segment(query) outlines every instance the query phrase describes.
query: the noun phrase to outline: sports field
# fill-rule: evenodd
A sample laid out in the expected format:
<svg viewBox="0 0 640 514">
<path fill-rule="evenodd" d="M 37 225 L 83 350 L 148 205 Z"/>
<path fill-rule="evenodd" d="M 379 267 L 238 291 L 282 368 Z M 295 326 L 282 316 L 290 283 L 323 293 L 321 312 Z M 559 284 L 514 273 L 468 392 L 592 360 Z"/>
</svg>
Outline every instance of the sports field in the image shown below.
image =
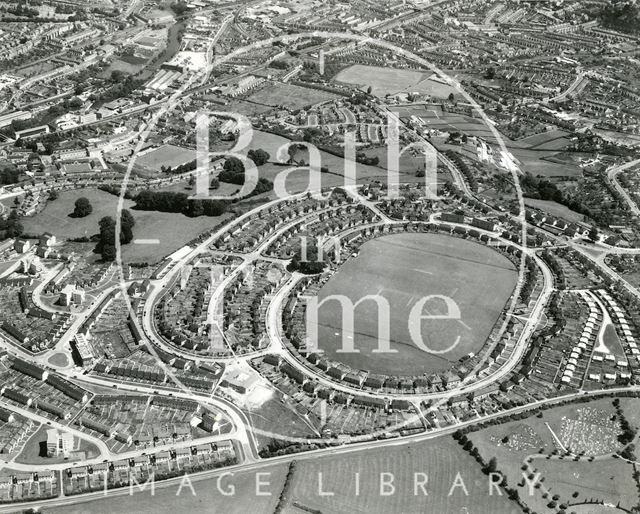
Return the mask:
<svg viewBox="0 0 640 514">
<path fill-rule="evenodd" d="M 282 106 L 289 109 L 296 110 L 308 106 L 313 105 L 335 99 L 337 96 L 328 92 L 299 86 L 292 84 L 275 83 L 268 85 L 252 94 L 248 99 L 252 102 L 273 107 L 278 106 Z"/>
<path fill-rule="evenodd" d="M 194 160 L 196 157 L 196 152 L 192 149 L 183 148 L 173 145 L 164 145 L 141 156 L 137 157 L 135 162 L 136 166 L 155 171 L 161 171 L 161 166 L 170 167 L 176 167 Z"/>
<path fill-rule="evenodd" d="M 471 352 L 477 352 L 485 342 L 516 284 L 517 273 L 508 259 L 491 249 L 478 243 L 439 234 L 407 233 L 387 236 L 367 242 L 362 246 L 359 256 L 346 262 L 319 292 L 320 302 L 331 295 L 344 295 L 355 302 L 367 295 L 375 295 L 389 304 L 391 348 L 398 353 L 373 353 L 378 345 L 378 320 L 376 304 L 372 301 L 363 302 L 354 313 L 354 332 L 344 332 L 345 343 L 355 340 L 354 345 L 360 353 L 341 353 L 343 334 L 341 323 L 341 308 L 338 301 L 330 301 L 320 307 L 318 321 L 319 348 L 330 358 L 342 361 L 354 368 L 392 375 L 414 375 L 437 372 Z M 431 350 L 439 352 L 447 351 L 438 355 L 421 350 L 413 341 L 409 329 L 410 311 L 418 302 L 430 295 L 443 295 L 451 298 L 460 309 L 460 319 L 433 319 L 422 321 L 419 330 L 425 345 Z M 422 315 L 446 315 L 448 311 L 443 300 L 431 299 L 424 304 Z"/>
<path fill-rule="evenodd" d="M 363 90 L 372 87 L 372 94 L 382 97 L 388 94 L 393 94 L 415 92 L 425 94 L 440 98 L 447 98 L 450 93 L 458 93 L 454 88 L 437 80 L 432 80 L 433 73 L 429 71 L 424 72 L 415 70 L 387 68 L 357 64 L 345 69 L 335 76 L 334 81 L 362 86 Z"/>
</svg>

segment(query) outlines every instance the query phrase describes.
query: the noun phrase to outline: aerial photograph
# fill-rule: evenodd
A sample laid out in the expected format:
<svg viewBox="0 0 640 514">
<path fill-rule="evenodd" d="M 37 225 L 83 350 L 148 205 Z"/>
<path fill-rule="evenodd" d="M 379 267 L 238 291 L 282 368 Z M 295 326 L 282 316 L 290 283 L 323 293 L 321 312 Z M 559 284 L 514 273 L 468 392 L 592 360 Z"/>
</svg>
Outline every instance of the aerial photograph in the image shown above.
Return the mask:
<svg viewBox="0 0 640 514">
<path fill-rule="evenodd" d="M 640 514 L 640 0 L 0 0 L 0 514 Z"/>
</svg>

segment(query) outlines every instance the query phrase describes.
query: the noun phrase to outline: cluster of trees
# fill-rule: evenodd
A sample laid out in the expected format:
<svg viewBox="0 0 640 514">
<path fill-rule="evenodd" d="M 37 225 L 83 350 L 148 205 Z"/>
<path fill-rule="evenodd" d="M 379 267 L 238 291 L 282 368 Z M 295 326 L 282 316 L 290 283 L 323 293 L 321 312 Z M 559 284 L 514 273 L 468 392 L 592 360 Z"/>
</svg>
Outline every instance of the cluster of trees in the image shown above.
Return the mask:
<svg viewBox="0 0 640 514">
<path fill-rule="evenodd" d="M 108 262 L 113 261 L 116 256 L 116 222 L 114 218 L 110 216 L 105 216 L 99 222 L 99 234 L 97 243 L 94 252 L 100 254 L 103 261 Z M 135 220 L 129 211 L 124 209 L 121 214 L 121 221 L 120 244 L 129 244 L 133 239 L 133 234 L 132 230 L 135 224 Z"/>
<path fill-rule="evenodd" d="M 379 163 L 379 158 L 378 156 L 374 156 L 372 157 L 368 156 L 363 152 L 356 152 L 356 161 L 362 164 L 374 166 L 377 166 Z"/>
<path fill-rule="evenodd" d="M 230 157 L 225 162 L 222 170 L 218 176 L 219 181 L 233 184 L 241 186 L 245 184 L 245 169 L 242 161 L 234 157 Z M 260 177 L 253 191 L 247 196 L 252 196 L 273 190 L 273 183 L 266 178 Z M 267 161 L 269 156 L 270 155 L 262 150 L 256 150 L 256 152 L 264 152 L 264 154 L 260 153 L 258 154 L 254 153 L 253 156 L 261 162 L 266 157 Z"/>
<path fill-rule="evenodd" d="M 640 33 L 640 8 L 635 1 L 629 0 L 612 0 L 602 8 L 599 16 L 604 26 L 611 29 L 623 32 L 635 34 Z"/>
<path fill-rule="evenodd" d="M 180 2 L 173 3 L 169 6 L 174 12 L 177 16 L 182 16 L 185 12 L 189 10 L 189 8 L 186 2 L 178 1 Z"/>
<path fill-rule="evenodd" d="M 261 166 L 269 161 L 270 157 L 269 153 L 262 149 L 258 149 L 254 150 L 252 149 L 248 151 L 247 157 L 253 161 L 257 166 Z"/>
<path fill-rule="evenodd" d="M 445 154 L 454 164 L 460 171 L 464 176 L 468 183 L 470 188 L 473 192 L 477 192 L 478 188 L 478 183 L 477 179 L 469 167 L 459 154 L 451 150 L 447 150 Z"/>
<path fill-rule="evenodd" d="M 19 3 L 9 6 L 4 6 L 0 7 L 0 11 L 6 12 L 15 16 L 31 18 L 36 18 L 39 14 L 39 10 L 31 8 L 24 4 Z"/>
<path fill-rule="evenodd" d="M 306 258 L 303 259 L 302 252 L 302 248 L 298 249 L 291 260 L 287 268 L 290 272 L 299 272 L 305 274 L 317 274 L 323 272 L 327 264 L 322 260 L 318 260 L 318 250 L 317 245 L 314 243 L 308 245 L 306 249 Z"/>
<path fill-rule="evenodd" d="M 457 430 L 459 431 L 454 432 L 453 437 L 462 447 L 466 451 L 479 463 L 484 474 L 489 475 L 492 473 L 499 473 L 503 478 L 496 484 L 507 492 L 508 497 L 522 506 L 525 506 L 520 499 L 519 493 L 516 488 L 510 487 L 505 476 L 498 469 L 497 459 L 493 456 L 487 463 L 482 457 L 478 449 L 463 431 Z"/>
<path fill-rule="evenodd" d="M 597 218 L 591 210 L 578 200 L 567 196 L 553 183 L 545 179 L 540 179 L 527 172 L 521 179 L 521 184 L 524 196 L 532 198 L 557 202 L 582 215 L 593 218 Z"/>
<path fill-rule="evenodd" d="M 622 433 L 618 435 L 618 440 L 621 444 L 626 445 L 630 444 L 635 438 L 636 432 L 635 428 L 631 426 L 624 413 L 620 405 L 620 401 L 617 397 L 612 403 L 616 410 L 616 414 L 619 420 Z"/>
<path fill-rule="evenodd" d="M 160 169 L 163 173 L 175 174 L 179 174 L 195 170 L 197 167 L 197 160 L 195 159 L 193 160 L 175 167 L 162 165 Z"/>
<path fill-rule="evenodd" d="M 136 203 L 135 208 L 139 210 L 146 210 L 175 213 L 181 213 L 189 217 L 208 216 L 218 216 L 222 214 L 227 210 L 229 203 L 224 201 L 203 199 L 201 200 L 189 199 L 187 194 L 179 192 L 157 192 L 149 190 L 142 190 L 135 198 Z"/>
<path fill-rule="evenodd" d="M 71 217 L 78 218 L 85 217 L 92 213 L 93 209 L 91 204 L 89 200 L 85 197 L 80 197 L 75 201 L 73 214 L 72 212 Z"/>
<path fill-rule="evenodd" d="M 23 232 L 23 227 L 21 223 L 20 224 L 20 219 L 16 211 L 12 211 L 6 219 L 0 218 L 0 240 L 3 240 L 7 238 L 11 238 L 20 236 Z"/>
<path fill-rule="evenodd" d="M 289 502 L 293 492 L 293 478 L 295 473 L 296 467 L 296 461 L 294 460 L 290 462 L 288 470 L 282 490 L 279 497 L 278 502 L 274 510 L 274 514 L 278 514 L 282 513 L 287 506 Z"/>
<path fill-rule="evenodd" d="M 277 60 L 273 60 L 269 65 L 271 68 L 283 70 L 288 68 L 288 65 L 286 61 Z"/>
<path fill-rule="evenodd" d="M 527 304 L 530 298 L 532 293 L 535 286 L 538 269 L 534 261 L 531 257 L 527 256 L 525 259 L 525 265 L 526 267 L 524 284 L 523 284 L 520 295 L 520 298 L 523 303 Z"/>
<path fill-rule="evenodd" d="M 20 173 L 15 167 L 11 166 L 2 166 L 0 169 L 0 185 L 14 184 L 19 182 L 19 177 Z"/>
</svg>

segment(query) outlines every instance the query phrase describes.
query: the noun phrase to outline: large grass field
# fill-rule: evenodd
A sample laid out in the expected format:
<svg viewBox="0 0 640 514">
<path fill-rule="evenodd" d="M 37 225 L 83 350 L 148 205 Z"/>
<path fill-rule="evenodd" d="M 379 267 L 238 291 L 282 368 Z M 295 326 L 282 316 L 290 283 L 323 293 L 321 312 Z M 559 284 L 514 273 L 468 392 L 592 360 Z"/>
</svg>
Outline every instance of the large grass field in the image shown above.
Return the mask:
<svg viewBox="0 0 640 514">
<path fill-rule="evenodd" d="M 319 511 L 325 514 L 394 514 L 409 513 L 432 514 L 467 513 L 515 514 L 519 512 L 517 504 L 496 493 L 489 495 L 488 478 L 482 473 L 478 464 L 449 437 L 429 441 L 318 457 L 311 459 L 298 460 L 291 484 L 291 496 L 283 512 L 290 514 Z M 195 497 L 188 487 L 183 488 L 180 496 L 176 496 L 178 486 L 157 488 L 153 497 L 149 491 L 137 492 L 134 488 L 134 499 L 127 495 L 97 500 L 90 503 L 47 509 L 48 513 L 78 514 L 88 512 L 98 514 L 131 512 L 131 502 L 135 500 L 135 513 L 145 514 L 164 512 L 183 512 L 223 514 L 272 514 L 283 486 L 287 465 L 261 467 L 255 471 L 236 473 L 221 480 L 221 488 L 235 486 L 235 495 L 223 496 L 218 489 L 216 478 L 198 481 L 196 476 L 192 477 Z M 393 477 L 394 493 L 384 497 L 380 493 L 380 473 L 391 473 L 382 478 Z M 269 483 L 263 490 L 272 496 L 256 496 L 256 478 Z M 423 482 L 426 474 L 425 496 L 420 486 L 414 489 L 414 479 Z M 323 492 L 332 492 L 334 496 L 320 496 L 318 488 L 320 473 Z M 355 494 L 356 473 L 359 473 L 360 495 Z M 458 486 L 451 490 L 459 472 Z M 257 478 L 256 472 L 271 473 Z"/>
<path fill-rule="evenodd" d="M 466 512 L 500 514 L 518 512 L 518 506 L 504 496 L 489 495 L 488 478 L 481 471 L 479 465 L 450 438 L 444 437 L 432 441 L 371 450 L 343 455 L 338 455 L 298 462 L 294 476 L 292 500 L 308 508 L 320 510 L 324 514 L 340 514 L 363 513 L 373 514 L 410 513 L 457 513 Z M 388 496 L 380 495 L 381 473 L 391 473 L 396 492 Z M 427 474 L 426 497 L 420 488 L 414 488 L 416 472 Z M 462 487 L 451 489 L 458 472 L 467 489 L 468 496 L 464 494 Z M 322 492 L 334 492 L 333 496 L 319 496 L 319 477 L 322 473 Z M 360 490 L 358 497 L 355 490 L 356 473 L 359 473 Z M 299 512 L 291 507 L 287 513 Z"/>
<path fill-rule="evenodd" d="M 553 216 L 560 217 L 570 222 L 584 222 L 585 218 L 584 215 L 578 213 L 559 203 L 552 201 L 528 198 L 524 199 L 526 205 L 540 209 Z"/>
<path fill-rule="evenodd" d="M 332 295 L 345 295 L 354 302 L 367 295 L 376 295 L 387 301 L 390 307 L 391 348 L 398 353 L 372 353 L 378 346 L 378 318 L 374 301 L 364 302 L 355 313 L 354 333 L 344 333 L 345 341 L 355 340 L 355 347 L 361 353 L 338 353 L 342 345 L 341 310 L 338 301 L 328 302 L 319 309 L 319 347 L 329 357 L 346 363 L 355 368 L 394 375 L 413 375 L 439 371 L 471 352 L 477 352 L 484 343 L 515 286 L 517 275 L 510 261 L 492 249 L 475 242 L 438 234 L 410 234 L 406 233 L 382 237 L 363 244 L 359 256 L 346 262 L 320 291 L 319 299 L 323 300 Z M 438 319 L 422 321 L 421 334 L 425 345 L 436 352 L 447 349 L 459 338 L 459 343 L 451 350 L 439 355 L 424 352 L 413 342 L 408 328 L 410 311 L 418 301 L 430 295 L 446 295 L 455 301 L 460 310 L 460 320 Z M 447 314 L 443 300 L 429 300 L 422 309 L 423 314 Z"/>
<path fill-rule="evenodd" d="M 414 70 L 378 67 L 358 64 L 349 67 L 343 70 L 334 77 L 334 81 L 362 86 L 363 90 L 372 87 L 372 94 L 383 97 L 387 94 L 393 94 L 415 92 L 426 94 L 440 98 L 447 98 L 450 93 L 457 93 L 455 88 L 430 78 L 434 74 L 429 71 L 425 72 Z"/>
<path fill-rule="evenodd" d="M 194 160 L 196 157 L 196 152 L 192 149 L 183 148 L 173 145 L 164 145 L 141 156 L 137 157 L 135 162 L 137 166 L 155 171 L 160 172 L 162 166 L 169 167 L 176 167 Z"/>
<path fill-rule="evenodd" d="M 117 211 L 118 197 L 95 188 L 62 192 L 57 200 L 48 202 L 44 210 L 32 217 L 24 218 L 22 222 L 27 234 L 38 235 L 47 231 L 53 233 L 59 240 L 92 235 L 98 233 L 98 221 L 105 216 L 116 217 Z M 184 245 L 199 234 L 219 223 L 222 219 L 231 216 L 227 213 L 222 217 L 206 217 L 190 218 L 181 214 L 131 210 L 136 222 L 133 232 L 136 239 L 159 239 L 159 244 L 152 245 L 131 243 L 122 247 L 124 262 L 156 262 Z M 74 201 L 80 197 L 88 198 L 94 210 L 89 216 L 82 218 L 72 218 L 68 215 L 73 211 Z M 124 208 L 131 209 L 134 204 L 132 200 L 124 200 Z"/>
<path fill-rule="evenodd" d="M 277 157 L 279 148 L 291 141 L 287 138 L 271 133 L 255 130 L 249 145 L 239 153 L 247 154 L 248 150 L 262 148 L 270 154 L 270 161 L 259 168 L 259 176 L 274 181 L 277 176 L 293 166 L 279 164 Z M 327 152 L 320 151 L 321 167 L 326 166 L 330 172 L 321 175 L 322 187 L 331 187 L 344 185 L 344 178 L 345 162 L 344 158 Z M 381 165 L 375 166 L 356 163 L 356 176 L 359 183 L 368 180 L 387 181 L 387 171 L 383 167 L 386 162 L 385 148 L 364 151 L 369 156 L 379 156 Z M 286 179 L 286 186 L 289 193 L 301 192 L 309 186 L 309 173 L 307 169 L 302 168 L 289 174 Z M 415 173 L 420 164 L 410 156 L 408 151 L 400 158 L 400 181 L 409 182 L 415 180 Z M 296 158 L 309 162 L 308 152 L 300 151 Z M 221 151 L 227 147 L 211 148 L 216 151 Z"/>
<path fill-rule="evenodd" d="M 294 110 L 300 109 L 309 106 L 335 99 L 337 96 L 329 92 L 302 87 L 292 84 L 275 83 L 270 84 L 247 97 L 251 102 L 272 107 L 279 106 Z"/>
</svg>

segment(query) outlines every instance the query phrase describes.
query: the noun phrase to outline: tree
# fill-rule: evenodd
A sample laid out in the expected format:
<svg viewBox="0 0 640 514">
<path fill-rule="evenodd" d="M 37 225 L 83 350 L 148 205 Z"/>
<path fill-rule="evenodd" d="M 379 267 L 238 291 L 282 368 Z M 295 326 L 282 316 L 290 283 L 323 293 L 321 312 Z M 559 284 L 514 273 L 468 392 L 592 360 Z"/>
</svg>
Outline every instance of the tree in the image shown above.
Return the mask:
<svg viewBox="0 0 640 514">
<path fill-rule="evenodd" d="M 116 222 L 111 216 L 104 216 L 99 222 L 100 233 L 98 242 L 94 251 L 102 255 L 102 260 L 106 262 L 112 261 L 116 258 L 115 238 L 116 230 L 115 232 Z"/>
<path fill-rule="evenodd" d="M 252 150 L 247 153 L 248 158 L 252 160 L 257 166 L 261 166 L 269 161 L 270 157 L 269 153 L 262 149 Z"/>
<path fill-rule="evenodd" d="M 588 237 L 591 241 L 596 242 L 597 242 L 599 238 L 598 236 L 599 236 L 597 228 L 595 226 L 591 228 L 588 234 Z"/>
<path fill-rule="evenodd" d="M 210 189 L 215 190 L 219 189 L 220 185 L 220 182 L 218 178 L 217 177 L 213 177 L 211 180 L 210 185 Z"/>
<path fill-rule="evenodd" d="M 120 240 L 122 244 L 127 244 L 133 240 L 133 234 L 132 229 L 135 224 L 135 220 L 132 215 L 127 209 L 123 209 L 121 215 L 121 227 Z"/>
<path fill-rule="evenodd" d="M 453 92 L 451 92 L 448 96 L 448 100 L 453 103 L 455 99 L 455 96 Z"/>
<path fill-rule="evenodd" d="M 491 80 L 495 78 L 496 74 L 495 68 L 491 67 L 488 67 L 485 73 L 485 78 L 489 80 Z"/>
<path fill-rule="evenodd" d="M 49 200 L 51 201 L 55 201 L 59 196 L 58 192 L 55 190 L 51 190 L 49 194 Z"/>
<path fill-rule="evenodd" d="M 80 218 L 88 216 L 93 211 L 92 206 L 89 200 L 85 197 L 79 197 L 75 202 L 74 210 L 72 214 L 72 217 Z"/>
</svg>

